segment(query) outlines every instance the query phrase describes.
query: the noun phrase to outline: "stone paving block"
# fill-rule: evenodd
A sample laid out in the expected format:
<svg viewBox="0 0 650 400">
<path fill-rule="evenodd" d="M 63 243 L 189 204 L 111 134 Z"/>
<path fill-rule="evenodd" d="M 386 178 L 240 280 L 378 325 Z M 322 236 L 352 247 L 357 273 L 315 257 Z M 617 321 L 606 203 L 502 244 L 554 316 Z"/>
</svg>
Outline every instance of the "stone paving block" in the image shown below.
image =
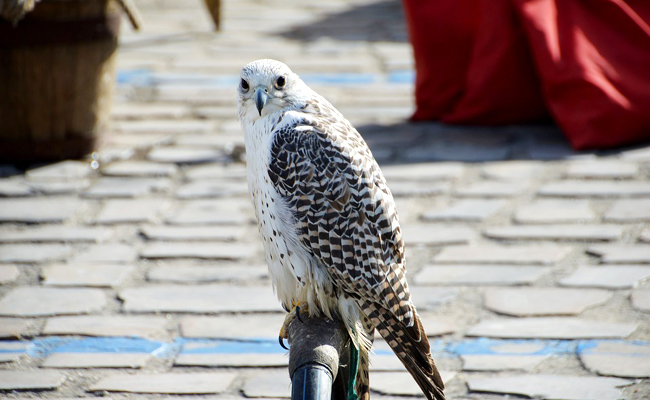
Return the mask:
<svg viewBox="0 0 650 400">
<path fill-rule="evenodd" d="M 588 400 L 592 399 L 607 400 L 615 400 L 620 399 L 622 394 L 620 387 L 630 385 L 630 381 L 616 378 L 581 376 L 536 374 L 524 374 L 526 375 L 502 376 L 483 378 L 468 378 L 467 383 L 470 391 L 518 395 L 533 398 L 541 398 L 551 400 Z"/>
<path fill-rule="evenodd" d="M 128 121 L 114 121 L 112 130 L 117 133 L 131 133 L 135 134 L 146 133 L 156 133 L 175 134 L 180 132 L 185 133 L 208 133 L 214 129 L 214 124 L 212 121 L 194 120 L 160 120 L 150 119 L 152 120 Z"/>
<path fill-rule="evenodd" d="M 131 200 L 113 199 L 105 201 L 104 205 L 97 216 L 94 218 L 93 223 L 98 224 L 114 224 L 131 223 L 152 222 L 156 220 L 157 216 L 165 210 L 169 204 L 167 200 L 163 199 L 135 199 Z"/>
<path fill-rule="evenodd" d="M 650 229 L 645 229 L 647 230 L 642 231 L 639 236 L 639 241 L 647 243 L 650 243 Z"/>
<path fill-rule="evenodd" d="M 153 147 L 167 145 L 172 142 L 172 137 L 170 134 L 157 132 L 149 133 L 142 132 L 136 133 L 121 133 L 113 132 L 105 138 L 105 145 L 99 150 L 100 163 L 105 164 L 118 160 L 123 160 L 132 157 L 136 151 L 143 152 Z M 107 150 L 115 150 L 115 154 L 106 157 Z"/>
<path fill-rule="evenodd" d="M 505 202 L 501 200 L 480 200 L 460 200 L 449 206 L 441 209 L 425 212 L 422 216 L 423 221 L 452 221 L 475 222 L 483 221 L 497 213 L 505 206 Z"/>
<path fill-rule="evenodd" d="M 41 272 L 42 284 L 46 286 L 79 286 L 102 287 L 115 287 L 121 285 L 129 276 L 135 272 L 135 267 L 128 265 L 76 264 L 78 265 L 51 265 L 42 267 Z"/>
<path fill-rule="evenodd" d="M 192 201 L 183 204 L 179 207 L 171 212 L 167 218 L 167 222 L 174 225 L 243 225 L 253 221 L 254 217 L 252 210 L 248 213 L 242 210 L 241 201 L 239 205 L 232 202 L 208 201 Z"/>
<path fill-rule="evenodd" d="M 38 180 L 77 180 L 86 178 L 92 175 L 94 172 L 89 162 L 68 160 L 32 169 L 26 171 L 25 176 L 27 179 Z"/>
<path fill-rule="evenodd" d="M 587 308 L 604 304 L 612 298 L 612 293 L 606 290 L 588 289 L 535 288 L 508 288 L 500 289 L 492 288 L 485 291 L 484 298 L 484 307 L 498 313 L 516 316 L 568 315 L 577 315 Z"/>
<path fill-rule="evenodd" d="M 24 353 L 1 353 L 0 351 L 0 364 L 8 363 L 12 363 L 20 359 L 23 354 Z"/>
<path fill-rule="evenodd" d="M 578 348 L 578 354 L 581 361 L 587 369 L 600 375 L 612 376 L 630 378 L 646 378 L 650 377 L 650 345 L 647 344 L 622 342 L 598 342 Z"/>
<path fill-rule="evenodd" d="M 631 288 L 638 282 L 650 276 L 650 266 L 618 265 L 616 266 L 597 266 L 593 267 L 587 266 L 580 267 L 567 277 L 560 280 L 559 282 L 562 286 L 585 287 L 595 287 L 613 289 L 618 289 Z"/>
<path fill-rule="evenodd" d="M 420 317 L 428 337 L 432 337 L 441 336 L 454 333 L 458 330 L 458 325 L 450 318 L 442 317 L 435 315 L 421 312 L 422 310 L 418 308 Z M 375 346 L 381 343 L 385 343 L 377 329 L 375 332 L 375 340 L 376 338 Z M 397 362 L 401 365 L 398 359 Z M 387 350 L 391 348 L 386 347 Z"/>
<path fill-rule="evenodd" d="M 190 227 L 182 226 L 144 226 L 140 228 L 141 234 L 149 240 L 172 241 L 233 241 L 244 238 L 245 230 L 243 227 L 235 226 L 194 226 Z"/>
<path fill-rule="evenodd" d="M 121 161 L 112 163 L 110 165 L 102 167 L 101 171 L 103 175 L 121 177 L 172 177 L 177 173 L 178 169 L 177 165 L 172 164 L 158 163 L 142 161 Z"/>
<path fill-rule="evenodd" d="M 140 368 L 144 366 L 152 356 L 150 354 L 134 353 L 55 353 L 45 358 L 40 367 L 49 368 Z"/>
<path fill-rule="evenodd" d="M 517 208 L 513 217 L 515 222 L 521 224 L 550 224 L 563 223 L 586 222 L 594 221 L 596 216 L 590 205 L 589 201 L 585 200 L 580 200 L 572 199 L 570 200 L 540 200 L 529 204 L 525 204 Z"/>
<path fill-rule="evenodd" d="M 459 293 L 457 289 L 453 288 L 439 288 L 420 286 L 411 286 L 410 289 L 413 301 L 418 310 L 418 311 L 433 310 L 444 304 L 449 303 L 456 299 Z"/>
<path fill-rule="evenodd" d="M 66 379 L 64 374 L 56 371 L 16 371 L 0 370 L 0 390 L 49 390 L 58 388 L 64 383 Z"/>
<path fill-rule="evenodd" d="M 267 266 L 261 265 L 257 266 L 241 265 L 236 265 L 222 266 L 218 265 L 202 266 L 168 265 L 152 267 L 147 274 L 147 279 L 153 281 L 161 282 L 178 283 L 218 282 L 237 281 L 254 281 L 267 278 L 269 275 Z"/>
<path fill-rule="evenodd" d="M 625 338 L 636 330 L 638 324 L 634 323 L 611 322 L 570 317 L 540 317 L 538 318 L 499 318 L 484 320 L 469 329 L 466 336 L 482 336 L 500 338 L 543 339 L 571 339 Z"/>
<path fill-rule="evenodd" d="M 558 128 L 542 127 L 546 132 L 541 131 L 536 127 L 531 127 L 530 129 L 526 129 L 521 151 L 523 156 L 535 160 L 546 160 L 550 161 L 584 157 L 588 157 L 589 153 L 585 155 L 575 152 L 570 146 L 566 139 Z"/>
<path fill-rule="evenodd" d="M 521 193 L 527 189 L 528 184 L 494 181 L 482 181 L 457 188 L 454 195 L 466 197 L 513 197 Z"/>
<path fill-rule="evenodd" d="M 370 360 L 371 382 L 374 376 L 374 371 L 407 371 L 403 364 L 395 354 L 391 352 L 390 354 L 384 353 L 381 354 L 371 353 Z"/>
<path fill-rule="evenodd" d="M 74 256 L 67 261 L 71 264 L 96 262 L 99 263 L 132 263 L 136 261 L 137 257 L 137 251 L 132 244 L 111 243 L 88 246 L 74 255 Z"/>
<path fill-rule="evenodd" d="M 422 391 L 412 377 L 408 372 L 376 372 L 370 376 L 370 386 L 371 390 L 388 395 L 407 396 L 422 396 Z M 447 383 L 456 376 L 456 372 L 444 370 L 440 371 L 443 381 L 443 382 Z"/>
<path fill-rule="evenodd" d="M 89 186 L 90 182 L 89 180 L 80 180 L 76 181 L 30 181 L 29 186 L 36 192 L 42 195 L 60 195 L 75 194 L 80 191 L 85 189 Z"/>
<path fill-rule="evenodd" d="M 243 196 L 248 195 L 248 189 L 246 181 L 235 182 L 227 181 L 203 180 L 205 181 L 194 181 L 180 186 L 176 191 L 176 197 L 180 199 L 216 198 L 220 197 Z"/>
<path fill-rule="evenodd" d="M 154 162 L 164 163 L 187 164 L 194 164 L 212 162 L 223 162 L 227 161 L 227 157 L 222 151 L 214 149 L 195 147 L 164 147 L 151 150 L 147 156 L 147 159 Z"/>
<path fill-rule="evenodd" d="M 168 191 L 171 186 L 171 182 L 165 178 L 132 178 L 110 177 L 103 177 L 98 180 L 88 189 L 81 193 L 82 197 L 93 198 L 133 198 L 146 195 L 153 193 L 160 193 Z"/>
<path fill-rule="evenodd" d="M 650 312 L 650 290 L 646 289 L 637 289 L 632 291 L 631 298 L 631 302 L 634 308 L 643 311 Z"/>
<path fill-rule="evenodd" d="M 7 179 L 0 179 L 0 197 L 23 197 L 35 195 L 35 191 L 25 181 L 14 178 L 9 178 Z"/>
<path fill-rule="evenodd" d="M 90 386 L 89 391 L 100 391 L 161 394 L 203 394 L 222 393 L 226 391 L 237 377 L 239 373 L 233 372 L 192 372 L 190 373 L 166 373 L 129 375 L 121 374 L 112 375 L 101 379 L 96 383 Z"/>
<path fill-rule="evenodd" d="M 48 223 L 65 221 L 77 215 L 81 208 L 82 202 L 75 198 L 63 197 L 49 197 L 47 198 L 13 199 L 0 199 L 0 222 Z"/>
<path fill-rule="evenodd" d="M 128 288 L 120 291 L 119 297 L 124 300 L 123 310 L 129 312 L 180 312 L 203 313 L 234 312 L 270 312 L 282 310 L 276 297 L 269 286 L 249 286 L 207 285 L 196 286 L 174 285 L 158 285 L 144 287 Z"/>
<path fill-rule="evenodd" d="M 197 242 L 157 242 L 144 245 L 140 253 L 141 258 L 154 259 L 196 258 L 203 259 L 232 260 L 238 260 L 251 257 L 255 254 L 258 249 L 256 245 L 235 243 L 207 242 L 195 243 Z"/>
<path fill-rule="evenodd" d="M 69 256 L 72 251 L 72 246 L 61 244 L 6 244 L 0 246 L 0 263 L 40 263 L 52 261 L 58 261 L 63 260 Z"/>
<path fill-rule="evenodd" d="M 604 220 L 608 222 L 650 222 L 650 200 L 630 199 L 616 200 L 611 207 L 604 213 Z"/>
<path fill-rule="evenodd" d="M 627 179 L 634 178 L 639 172 L 637 164 L 613 159 L 594 159 L 592 160 L 579 160 L 570 162 L 567 168 L 566 175 L 567 178 L 610 179 Z"/>
<path fill-rule="evenodd" d="M 544 185 L 538 190 L 538 194 L 544 196 L 571 197 L 590 197 L 601 198 L 634 197 L 641 196 L 646 197 L 650 196 L 650 182 L 638 181 L 592 181 L 570 180 L 562 180 L 564 181 L 551 182 Z"/>
<path fill-rule="evenodd" d="M 443 335 L 454 333 L 458 330 L 458 326 L 452 319 L 423 313 L 419 313 L 424 327 L 428 337 L 442 336 Z"/>
<path fill-rule="evenodd" d="M 513 264 L 520 265 L 524 264 L 543 265 L 550 265 L 562 260 L 572 251 L 571 247 L 563 245 L 547 244 L 541 245 L 529 245 L 507 246 L 488 245 L 458 246 L 444 248 L 434 259 L 436 263 L 446 263 Z"/>
<path fill-rule="evenodd" d="M 564 240 L 599 241 L 613 241 L 618 239 L 622 236 L 624 231 L 622 227 L 607 225 L 548 225 L 538 226 L 527 225 L 523 226 L 504 226 L 490 227 L 482 231 L 486 237 L 494 239 L 513 240 Z"/>
<path fill-rule="evenodd" d="M 521 285 L 533 283 L 549 272 L 547 268 L 543 268 L 528 266 L 489 266 L 485 265 L 475 266 L 453 265 L 454 266 L 428 265 L 419 271 L 414 277 L 414 283 L 421 285 Z"/>
<path fill-rule="evenodd" d="M 231 165 L 215 164 L 205 164 L 207 165 L 190 166 L 184 170 L 186 178 L 190 180 L 219 179 L 246 180 L 246 167 L 238 164 Z"/>
<path fill-rule="evenodd" d="M 227 149 L 230 147 L 238 146 L 245 147 L 243 134 L 226 134 L 222 133 L 217 135 L 213 134 L 193 134 L 178 136 L 175 140 L 175 145 L 182 147 L 206 147 L 218 149 Z M 203 115 L 207 118 L 213 118 L 217 113 L 224 113 L 216 107 L 205 107 L 201 108 L 195 108 L 197 115 Z M 232 116 L 232 107 L 223 108 L 229 113 L 228 117 Z"/>
<path fill-rule="evenodd" d="M 246 377 L 243 386 L 242 391 L 245 397 L 284 398 L 291 398 L 291 381 L 288 373 L 285 368 L 279 371 L 275 370 L 266 371 L 262 370 L 251 373 Z"/>
<path fill-rule="evenodd" d="M 277 314 L 261 314 L 255 315 L 249 314 L 213 316 L 209 317 L 203 316 L 194 316 L 182 317 L 179 322 L 181 336 L 191 338 L 207 338 L 239 340 L 262 339 L 276 339 L 285 317 L 285 313 L 279 313 Z"/>
<path fill-rule="evenodd" d="M 166 332 L 167 318 L 160 316 L 134 316 L 112 315 L 105 315 L 101 316 L 80 316 L 58 317 L 48 318 L 43 328 L 42 334 L 47 335 L 72 335 L 95 336 L 117 336 L 140 337 L 151 337 L 160 336 Z"/>
<path fill-rule="evenodd" d="M 609 244 L 605 245 L 594 245 L 587 248 L 586 253 L 599 256 L 601 263 L 610 264 L 634 264 L 638 263 L 643 264 L 650 263 L 650 246 L 639 245 L 639 246 L 620 245 L 614 244 Z"/>
<path fill-rule="evenodd" d="M 20 338 L 22 334 L 26 331 L 30 324 L 29 320 L 14 318 L 0 318 L 0 338 L 4 339 L 7 338 Z"/>
<path fill-rule="evenodd" d="M 96 289 L 79 288 L 69 289 L 47 288 L 28 286 L 15 288 L 5 295 L 0 301 L 0 315 L 5 316 L 30 317 L 33 316 L 47 316 L 67 314 L 86 314 L 101 311 L 105 306 L 107 302 L 106 296 L 103 291 Z"/>
<path fill-rule="evenodd" d="M 133 120 L 166 119 L 178 119 L 183 117 L 187 117 L 190 113 L 190 109 L 187 105 L 177 104 L 141 103 L 136 103 L 131 102 L 123 104 L 116 103 L 111 110 L 111 117 L 117 120 Z"/>
<path fill-rule="evenodd" d="M 636 149 L 621 151 L 620 156 L 623 160 L 638 161 L 645 161 L 650 160 L 650 148 L 646 147 L 636 148 Z"/>
<path fill-rule="evenodd" d="M 14 265 L 0 265 L 0 285 L 14 282 L 19 277 L 20 273 L 19 269 Z"/>
<path fill-rule="evenodd" d="M 97 227 L 71 226 L 65 225 L 45 225 L 12 230 L 6 230 L 0 231 L 0 243 L 40 242 L 86 242 L 95 243 L 107 240 L 112 236 L 113 232 L 109 229 Z"/>
<path fill-rule="evenodd" d="M 435 161 L 448 161 L 475 162 L 498 161 L 507 158 L 511 150 L 500 134 L 495 131 L 489 133 L 483 132 L 482 138 L 478 138 L 477 132 L 454 132 L 453 136 L 449 135 L 426 144 L 410 148 L 403 152 L 402 157 L 407 160 L 418 162 Z M 406 112 L 404 117 L 409 117 Z M 486 140 L 491 142 L 485 143 Z"/>
<path fill-rule="evenodd" d="M 288 367 L 288 356 L 281 353 L 253 353 L 237 354 L 223 353 L 201 354 L 189 354 L 181 353 L 174 361 L 174 366 L 199 367 L 282 367 Z"/>
<path fill-rule="evenodd" d="M 543 164 L 535 161 L 511 161 L 491 163 L 486 165 L 482 168 L 481 174 L 485 178 L 499 181 L 514 182 L 523 181 L 527 179 L 532 178 L 540 174 L 543 169 Z"/>
<path fill-rule="evenodd" d="M 497 371 L 520 370 L 526 371 L 531 370 L 544 361 L 550 358 L 550 355 L 503 355 L 499 354 L 495 355 L 489 354 L 474 354 L 472 355 L 461 355 L 462 362 L 464 371 Z"/>
<path fill-rule="evenodd" d="M 466 227 L 459 227 L 441 226 L 429 224 L 411 223 L 402 225 L 402 233 L 404 240 L 407 245 L 417 245 L 419 244 L 433 246 L 438 246 L 458 244 L 465 244 L 469 243 L 471 239 L 475 237 L 474 231 Z"/>
<path fill-rule="evenodd" d="M 397 181 L 399 182 L 390 183 L 389 187 L 393 196 L 397 198 L 402 197 L 418 197 L 433 196 L 443 194 L 449 192 L 450 188 L 450 184 L 446 182 L 428 182 L 406 181 Z"/>
<path fill-rule="evenodd" d="M 461 177 L 465 168 L 462 163 L 449 162 L 435 163 L 405 164 L 401 165 L 393 165 L 382 167 L 382 172 L 389 183 L 389 188 L 394 183 L 404 180 L 426 181 L 443 180 L 454 180 Z"/>
</svg>

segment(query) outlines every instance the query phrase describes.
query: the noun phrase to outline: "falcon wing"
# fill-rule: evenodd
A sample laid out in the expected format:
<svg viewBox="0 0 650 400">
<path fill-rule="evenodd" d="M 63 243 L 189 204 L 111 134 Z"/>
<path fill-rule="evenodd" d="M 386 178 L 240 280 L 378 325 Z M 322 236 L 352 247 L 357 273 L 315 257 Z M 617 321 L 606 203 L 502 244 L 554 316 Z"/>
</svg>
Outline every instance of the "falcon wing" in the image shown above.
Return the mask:
<svg viewBox="0 0 650 400">
<path fill-rule="evenodd" d="M 334 282 L 352 297 L 362 300 L 370 300 L 389 311 L 407 326 L 413 326 L 414 318 L 405 276 L 403 241 L 392 197 L 377 164 L 359 133 L 342 117 L 334 122 L 331 117 L 328 121 L 306 119 L 276 132 L 273 140 L 268 174 L 276 189 L 288 203 L 293 214 L 301 243 L 328 271 L 335 278 Z"/>
</svg>

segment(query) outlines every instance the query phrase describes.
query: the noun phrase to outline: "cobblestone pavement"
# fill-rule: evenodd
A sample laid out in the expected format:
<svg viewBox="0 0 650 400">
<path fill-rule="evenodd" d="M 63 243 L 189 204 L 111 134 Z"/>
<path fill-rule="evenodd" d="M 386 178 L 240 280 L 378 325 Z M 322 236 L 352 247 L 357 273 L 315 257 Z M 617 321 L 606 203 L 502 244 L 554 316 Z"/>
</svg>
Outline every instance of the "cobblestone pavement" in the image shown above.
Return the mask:
<svg viewBox="0 0 650 400">
<path fill-rule="evenodd" d="M 119 54 L 118 84 L 110 132 L 103 147 L 91 159 L 38 166 L 0 166 L 0 388 L 6 398 L 62 398 L 107 396 L 114 399 L 192 396 L 199 398 L 286 397 L 290 394 L 286 353 L 277 345 L 277 332 L 284 316 L 271 290 L 246 190 L 242 139 L 234 101 L 239 69 L 250 60 L 267 57 L 284 60 L 314 88 L 333 102 L 365 136 L 395 193 L 407 243 L 409 276 L 416 305 L 420 309 L 451 399 L 505 399 L 512 394 L 551 399 L 650 399 L 650 229 L 650 146 L 598 153 L 573 153 L 556 129 L 545 127 L 466 128 L 404 122 L 413 110 L 412 57 L 398 1 L 225 1 L 222 33 L 212 34 L 208 15 L 196 0 L 138 0 L 145 22 L 144 31 L 135 34 L 124 25 Z M 418 396 L 417 387 L 385 345 L 378 340 L 371 375 L 372 397 Z"/>
</svg>

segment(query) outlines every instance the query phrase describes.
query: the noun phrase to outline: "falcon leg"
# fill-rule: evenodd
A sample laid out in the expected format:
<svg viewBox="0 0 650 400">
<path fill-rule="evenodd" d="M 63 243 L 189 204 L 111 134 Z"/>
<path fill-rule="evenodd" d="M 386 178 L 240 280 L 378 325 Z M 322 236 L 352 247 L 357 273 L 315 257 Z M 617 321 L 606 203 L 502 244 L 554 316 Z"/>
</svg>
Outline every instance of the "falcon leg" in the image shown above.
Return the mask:
<svg viewBox="0 0 650 400">
<path fill-rule="evenodd" d="M 294 305 L 292 310 L 288 312 L 287 316 L 286 316 L 282 326 L 280 330 L 279 337 L 279 341 L 281 346 L 287 350 L 289 349 L 283 344 L 283 339 L 288 339 L 289 327 L 291 323 L 294 319 L 298 318 L 299 322 L 303 322 L 300 316 L 300 312 L 308 312 L 307 304 L 302 305 L 302 309 L 300 305 L 302 303 L 298 301 L 298 303 Z"/>
</svg>

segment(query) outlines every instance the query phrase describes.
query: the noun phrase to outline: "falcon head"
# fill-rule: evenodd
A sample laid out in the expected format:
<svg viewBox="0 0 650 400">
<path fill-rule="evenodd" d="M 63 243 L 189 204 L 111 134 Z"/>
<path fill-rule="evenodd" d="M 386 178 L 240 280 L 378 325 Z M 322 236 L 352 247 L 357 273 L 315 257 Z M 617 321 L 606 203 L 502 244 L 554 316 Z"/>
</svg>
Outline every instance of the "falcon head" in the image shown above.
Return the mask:
<svg viewBox="0 0 650 400">
<path fill-rule="evenodd" d="M 275 60 L 267 59 L 262 59 L 250 63 L 243 68 L 241 72 L 238 90 L 238 111 L 240 120 L 253 122 L 258 119 L 282 110 L 297 109 L 304 103 L 309 90 L 302 80 L 283 63 Z"/>
</svg>

